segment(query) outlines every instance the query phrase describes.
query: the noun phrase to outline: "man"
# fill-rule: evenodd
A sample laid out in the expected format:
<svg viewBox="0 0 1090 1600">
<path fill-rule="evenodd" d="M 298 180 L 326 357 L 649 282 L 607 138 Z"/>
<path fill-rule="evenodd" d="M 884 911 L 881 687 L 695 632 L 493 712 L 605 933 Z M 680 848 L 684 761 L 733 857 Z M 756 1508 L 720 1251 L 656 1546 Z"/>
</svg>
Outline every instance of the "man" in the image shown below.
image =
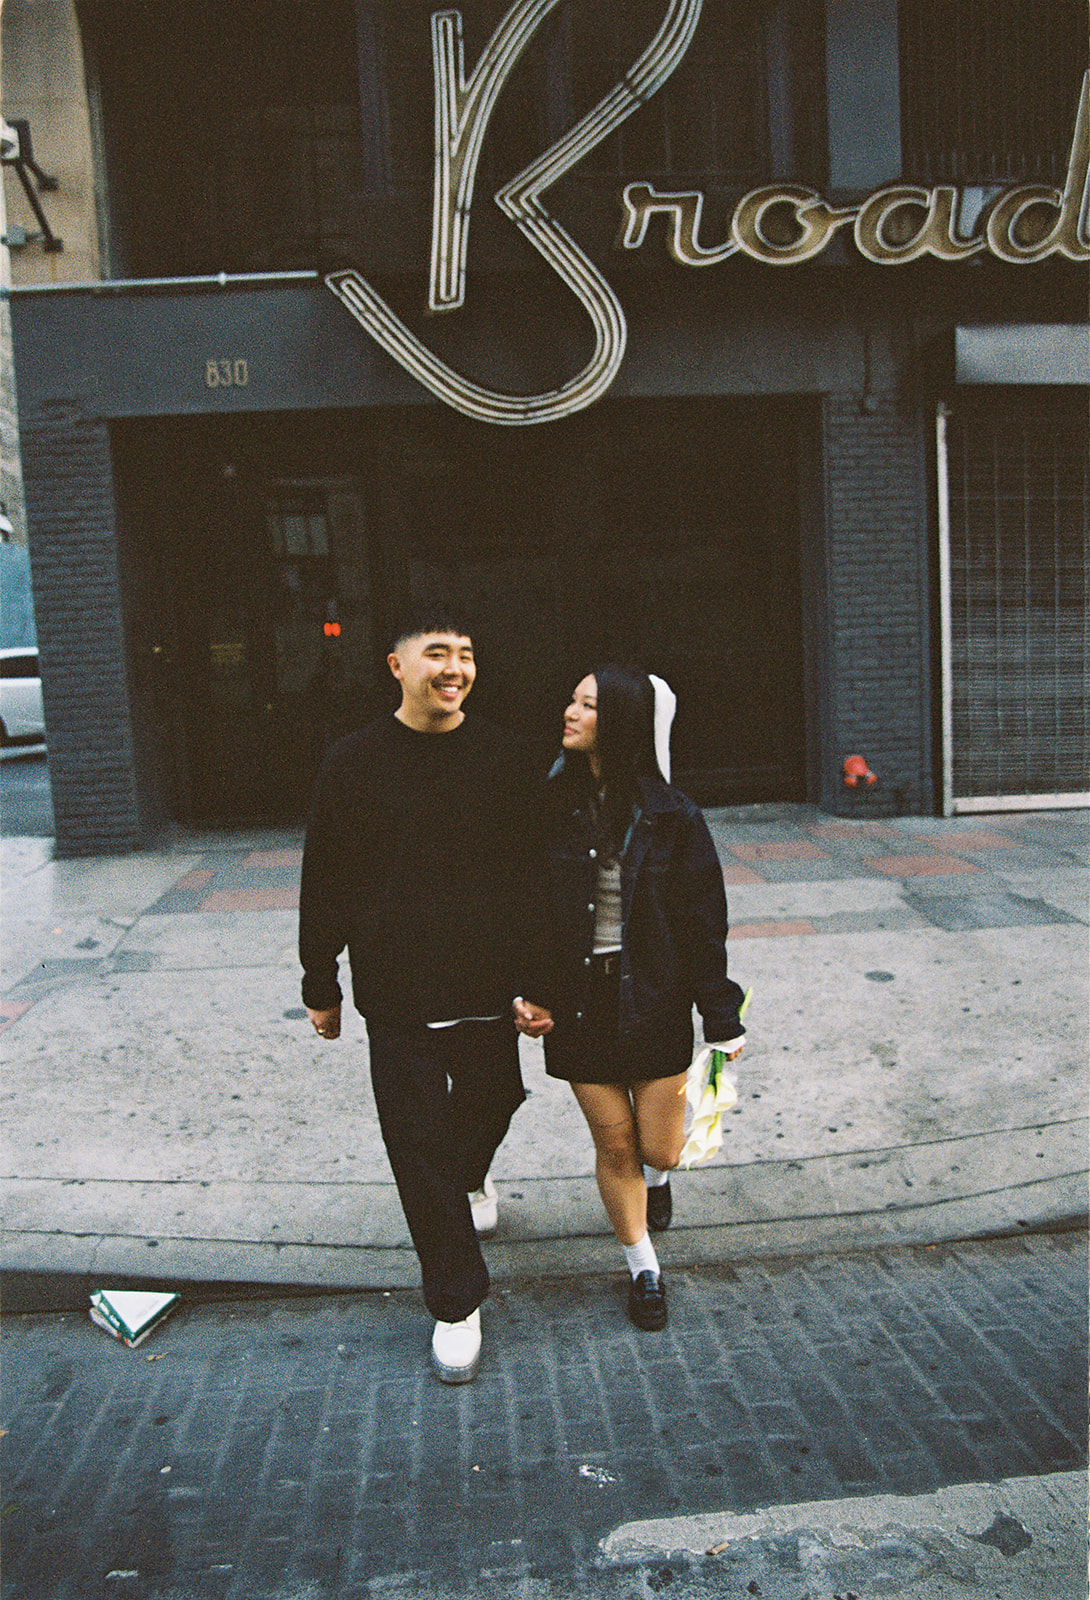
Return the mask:
<svg viewBox="0 0 1090 1600">
<path fill-rule="evenodd" d="M 437 1375 L 448 1384 L 470 1381 L 477 1370 L 481 1340 L 479 1308 L 490 1283 L 477 1236 L 495 1229 L 496 1197 L 487 1170 L 523 1098 L 516 1030 L 538 1037 L 552 1027 L 548 1013 L 524 1000 L 541 947 L 534 911 L 542 877 L 534 868 L 533 784 L 517 745 L 504 731 L 462 710 L 477 675 L 470 630 L 452 611 L 435 607 L 406 619 L 397 632 L 387 662 L 402 691 L 399 709 L 333 745 L 319 773 L 306 835 L 300 901 L 300 946 L 304 1005 L 320 1037 L 338 1038 L 341 1020 L 338 957 L 347 944 L 354 1003 L 367 1022 L 372 1080 L 382 1133 L 421 1268 L 425 1303 L 436 1320 L 431 1349 Z"/>
</svg>

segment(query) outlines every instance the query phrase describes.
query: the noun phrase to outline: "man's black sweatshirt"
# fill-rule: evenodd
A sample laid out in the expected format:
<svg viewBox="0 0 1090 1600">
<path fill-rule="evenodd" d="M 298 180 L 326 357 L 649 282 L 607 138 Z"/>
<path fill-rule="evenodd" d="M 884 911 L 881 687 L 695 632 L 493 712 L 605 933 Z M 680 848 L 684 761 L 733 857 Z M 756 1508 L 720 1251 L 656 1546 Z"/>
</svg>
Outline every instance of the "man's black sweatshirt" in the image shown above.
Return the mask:
<svg viewBox="0 0 1090 1600">
<path fill-rule="evenodd" d="M 469 716 L 455 729 L 441 733 L 419 733 L 390 715 L 333 745 L 319 773 L 307 830 L 300 897 L 300 956 L 303 967 L 303 1001 L 313 1009 L 328 1009 L 339 1002 L 338 958 L 347 945 L 355 1006 L 364 1016 L 390 1025 L 411 1026 L 466 1017 L 509 1015 L 514 996 L 537 999 L 542 959 L 539 899 L 545 879 L 539 862 L 536 790 L 529 765 L 512 736 L 490 723 Z"/>
</svg>

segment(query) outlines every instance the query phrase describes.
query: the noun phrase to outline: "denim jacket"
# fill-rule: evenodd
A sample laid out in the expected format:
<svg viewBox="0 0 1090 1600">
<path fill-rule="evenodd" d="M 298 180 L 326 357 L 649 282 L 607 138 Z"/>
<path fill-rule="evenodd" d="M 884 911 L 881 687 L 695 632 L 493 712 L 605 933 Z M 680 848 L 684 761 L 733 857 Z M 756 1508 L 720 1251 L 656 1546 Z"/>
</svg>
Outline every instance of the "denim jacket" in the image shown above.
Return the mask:
<svg viewBox="0 0 1090 1600">
<path fill-rule="evenodd" d="M 659 1027 L 698 1006 L 707 1042 L 731 1040 L 745 1033 L 738 1015 L 744 992 L 728 977 L 725 945 L 728 923 L 722 870 L 708 828 L 698 807 L 685 794 L 657 779 L 639 779 L 639 803 L 621 862 L 622 935 L 619 1030 L 622 1037 L 653 1039 Z M 592 956 L 599 863 L 593 825 L 584 802 L 562 771 L 550 777 L 548 844 L 552 905 L 557 949 L 553 1007 L 558 1023 L 581 1021 Z"/>
</svg>

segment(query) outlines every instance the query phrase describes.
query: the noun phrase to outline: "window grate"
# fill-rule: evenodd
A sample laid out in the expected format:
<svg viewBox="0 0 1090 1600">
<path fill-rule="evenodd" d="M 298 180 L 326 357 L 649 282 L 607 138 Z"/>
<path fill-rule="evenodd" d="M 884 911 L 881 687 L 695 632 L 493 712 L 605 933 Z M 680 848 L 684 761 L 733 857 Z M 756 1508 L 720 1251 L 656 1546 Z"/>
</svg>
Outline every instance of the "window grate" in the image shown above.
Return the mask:
<svg viewBox="0 0 1090 1600">
<path fill-rule="evenodd" d="M 946 0 L 901 0 L 902 126 L 904 177 L 925 184 L 983 185 L 1034 182 L 1062 184 L 1070 149 L 1081 78 L 1087 63 L 1086 0 Z"/>
<path fill-rule="evenodd" d="M 1069 404 L 1041 404 L 994 414 L 963 405 L 949 422 L 950 606 L 952 705 L 952 793 L 961 800 L 1084 792 L 1090 784 L 1090 488 L 1087 465 L 1087 426 L 1082 412 Z"/>
<path fill-rule="evenodd" d="M 677 179 L 696 176 L 741 182 L 756 181 L 768 171 L 768 94 L 766 48 L 767 23 L 760 9 L 708 9 L 703 13 L 697 32 L 680 66 L 657 95 L 610 140 L 592 152 L 583 170 L 620 178 Z M 572 15 L 571 64 L 573 111 L 580 115 L 627 72 L 639 48 L 652 38 L 662 19 L 662 7 L 653 0 L 630 0 L 622 7 L 589 7 Z"/>
<path fill-rule="evenodd" d="M 179 0 L 169 7 L 88 4 L 83 15 L 96 69 L 107 156 L 115 265 L 125 276 L 147 276 L 308 269 L 345 254 L 353 239 L 353 206 L 361 185 L 363 162 L 354 10 L 350 0 Z"/>
</svg>

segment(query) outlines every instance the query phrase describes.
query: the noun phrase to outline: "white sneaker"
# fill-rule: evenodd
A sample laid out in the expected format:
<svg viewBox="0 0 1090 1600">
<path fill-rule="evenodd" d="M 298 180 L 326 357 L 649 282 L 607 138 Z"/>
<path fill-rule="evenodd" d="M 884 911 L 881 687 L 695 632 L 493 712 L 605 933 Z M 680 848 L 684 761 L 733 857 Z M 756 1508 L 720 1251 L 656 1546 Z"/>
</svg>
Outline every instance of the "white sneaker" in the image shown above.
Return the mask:
<svg viewBox="0 0 1090 1600">
<path fill-rule="evenodd" d="M 468 1193 L 475 1231 L 479 1238 L 489 1238 L 495 1233 L 498 1221 L 498 1198 L 496 1188 L 490 1177 L 486 1175 L 482 1188 Z"/>
<path fill-rule="evenodd" d="M 480 1312 L 478 1307 L 465 1319 L 455 1322 L 436 1321 L 431 1348 L 433 1364 L 437 1375 L 442 1382 L 450 1384 L 466 1383 L 474 1378 L 478 1366 L 481 1344 Z"/>
</svg>

